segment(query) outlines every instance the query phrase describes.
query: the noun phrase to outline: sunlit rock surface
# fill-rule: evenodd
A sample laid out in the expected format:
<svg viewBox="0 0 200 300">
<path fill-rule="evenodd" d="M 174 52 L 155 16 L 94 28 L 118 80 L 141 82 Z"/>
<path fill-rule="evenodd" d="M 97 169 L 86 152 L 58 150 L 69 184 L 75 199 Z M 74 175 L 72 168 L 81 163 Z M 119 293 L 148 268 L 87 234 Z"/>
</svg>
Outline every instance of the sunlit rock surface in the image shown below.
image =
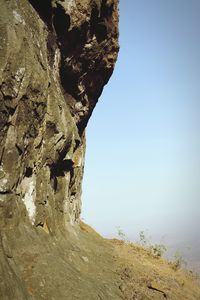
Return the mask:
<svg viewBox="0 0 200 300">
<path fill-rule="evenodd" d="M 68 0 L 62 1 L 54 0 L 0 0 L 0 166 L 0 299 L 20 300 L 25 299 L 89 299 L 73 293 L 74 283 L 69 284 L 65 273 L 67 268 L 72 268 L 71 277 L 87 281 L 78 269 L 74 275 L 74 260 L 78 259 L 70 247 L 84 247 L 79 230 L 79 218 L 81 210 L 81 186 L 83 174 L 85 149 L 85 128 L 104 86 L 112 74 L 118 51 L 118 3 L 114 0 Z M 87 264 L 87 258 L 83 258 L 80 263 Z"/>
</svg>

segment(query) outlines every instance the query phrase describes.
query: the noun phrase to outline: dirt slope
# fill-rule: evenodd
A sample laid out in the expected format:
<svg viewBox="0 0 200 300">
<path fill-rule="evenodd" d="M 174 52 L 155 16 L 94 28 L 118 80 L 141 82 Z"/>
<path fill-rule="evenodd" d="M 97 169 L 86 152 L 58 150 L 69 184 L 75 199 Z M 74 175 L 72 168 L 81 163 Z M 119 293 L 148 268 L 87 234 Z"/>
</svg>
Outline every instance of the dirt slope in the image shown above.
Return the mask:
<svg viewBox="0 0 200 300">
<path fill-rule="evenodd" d="M 122 295 L 121 294 L 122 299 L 136 299 L 140 300 L 151 299 L 158 299 L 187 300 L 191 299 L 195 300 L 200 299 L 200 279 L 194 274 L 192 272 L 181 269 L 175 269 L 173 264 L 161 258 L 157 258 L 153 256 L 146 250 L 140 246 L 132 244 L 127 244 L 126 242 L 117 240 L 105 240 L 93 231 L 88 225 L 82 224 L 82 229 L 88 233 L 88 237 L 95 236 L 106 250 L 107 246 L 111 247 L 113 261 L 111 266 L 113 274 L 119 276 L 117 283 Z M 105 268 L 109 267 L 105 260 Z"/>
<path fill-rule="evenodd" d="M 19 225 L 15 232 L 10 227 L 9 238 L 9 247 L 4 245 L 8 245 L 4 239 L 2 247 L 6 259 L 0 262 L 3 276 L 0 279 L 0 300 L 6 300 L 99 300 L 107 300 L 133 299 L 141 300 L 150 299 L 195 300 L 200 299 L 200 290 L 199 279 L 192 274 L 181 270 L 175 271 L 171 264 L 161 259 L 157 259 L 153 257 L 145 250 L 139 246 L 127 244 L 121 241 L 104 239 L 89 226 L 81 222 L 80 224 L 73 227 L 69 226 L 67 230 L 54 236 L 44 228 L 38 227 L 34 234 L 29 228 Z M 9 280 L 11 275 L 16 277 L 14 281 Z M 8 270 L 15 270 L 14 275 Z M 11 284 L 16 281 L 16 285 Z"/>
</svg>

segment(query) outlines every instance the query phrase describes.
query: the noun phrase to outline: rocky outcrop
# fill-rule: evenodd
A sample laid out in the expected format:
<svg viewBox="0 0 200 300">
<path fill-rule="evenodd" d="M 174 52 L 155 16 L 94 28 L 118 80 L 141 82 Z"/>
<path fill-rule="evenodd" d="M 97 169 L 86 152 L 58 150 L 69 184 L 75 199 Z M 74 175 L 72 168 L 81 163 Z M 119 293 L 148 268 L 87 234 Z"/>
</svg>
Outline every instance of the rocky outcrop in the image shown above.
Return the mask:
<svg viewBox="0 0 200 300">
<path fill-rule="evenodd" d="M 46 247 L 52 256 L 58 256 L 59 246 L 58 239 L 70 233 L 76 236 L 81 208 L 81 184 L 83 175 L 85 146 L 85 128 L 104 86 L 112 74 L 118 51 L 118 5 L 117 0 L 22 0 L 18 1 L 10 0 L 0 0 L 1 11 L 0 16 L 0 252 L 0 299 L 65 299 L 67 298 L 50 298 L 50 296 L 34 296 L 27 279 L 26 258 L 29 260 L 42 253 Z M 55 241 L 58 245 L 55 251 L 51 247 Z M 65 249 L 64 242 L 60 243 L 60 248 Z M 45 261 L 41 258 L 41 263 Z"/>
<path fill-rule="evenodd" d="M 73 223 L 79 218 L 80 208 L 81 183 L 84 163 L 85 141 L 85 128 L 104 86 L 107 82 L 112 73 L 118 50 L 118 31 L 117 26 L 118 14 L 116 1 L 53 1 L 47 0 L 39 1 L 35 0 L 25 1 L 5 1 L 1 0 L 1 18 L 0 89 L 0 120 L 1 132 L 0 136 L 1 180 L 0 184 L 1 206 L 11 201 L 13 206 L 13 211 L 20 210 L 25 220 L 35 226 L 47 226 L 53 233 L 56 223 L 63 223 L 67 220 Z"/>
</svg>

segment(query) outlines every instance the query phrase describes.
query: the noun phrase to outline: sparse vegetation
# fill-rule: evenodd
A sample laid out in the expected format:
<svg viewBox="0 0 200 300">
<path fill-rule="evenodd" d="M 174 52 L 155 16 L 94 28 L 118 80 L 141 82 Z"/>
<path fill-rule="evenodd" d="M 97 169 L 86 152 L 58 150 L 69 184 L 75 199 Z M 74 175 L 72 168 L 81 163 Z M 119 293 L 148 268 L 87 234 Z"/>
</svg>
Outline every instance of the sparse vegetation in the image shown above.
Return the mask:
<svg viewBox="0 0 200 300">
<path fill-rule="evenodd" d="M 152 239 L 146 235 L 148 234 L 144 232 L 146 231 L 141 231 L 139 232 L 140 244 L 148 250 L 150 250 L 151 254 L 156 257 L 162 257 L 163 255 L 166 251 L 167 250 L 165 245 L 163 244 L 152 244 L 150 240 Z"/>
<path fill-rule="evenodd" d="M 146 249 L 149 253 L 155 257 L 160 258 L 158 257 L 163 257 L 164 254 L 167 250 L 166 246 L 163 244 L 155 243 L 154 245 L 151 241 L 151 237 L 149 236 L 147 231 L 142 230 L 142 231 L 139 232 L 139 244 Z M 174 259 L 172 263 L 172 266 L 174 270 L 177 270 L 183 266 L 187 266 L 185 265 L 187 264 L 182 255 L 179 251 L 176 251 L 174 255 Z M 125 233 L 120 226 L 117 227 L 117 232 L 119 239 L 124 241 L 126 243 L 132 244 L 128 239 Z"/>
<path fill-rule="evenodd" d="M 152 245 L 148 248 L 150 249 L 152 254 L 154 255 L 152 256 L 158 257 L 162 257 L 166 251 L 167 249 L 165 245 L 161 244 L 155 244 L 153 245 Z"/>
<path fill-rule="evenodd" d="M 175 270 L 176 270 L 180 269 L 183 265 L 186 266 L 186 264 L 187 264 L 182 255 L 179 251 L 176 251 L 174 255 L 173 268 Z"/>
<path fill-rule="evenodd" d="M 144 246 L 148 245 L 149 242 L 148 241 L 147 236 L 145 232 L 146 231 L 140 231 L 139 233 L 140 243 Z"/>
<path fill-rule="evenodd" d="M 123 230 L 122 230 L 120 226 L 118 226 L 117 229 L 117 233 L 120 239 L 126 241 L 127 240 L 126 235 Z"/>
</svg>

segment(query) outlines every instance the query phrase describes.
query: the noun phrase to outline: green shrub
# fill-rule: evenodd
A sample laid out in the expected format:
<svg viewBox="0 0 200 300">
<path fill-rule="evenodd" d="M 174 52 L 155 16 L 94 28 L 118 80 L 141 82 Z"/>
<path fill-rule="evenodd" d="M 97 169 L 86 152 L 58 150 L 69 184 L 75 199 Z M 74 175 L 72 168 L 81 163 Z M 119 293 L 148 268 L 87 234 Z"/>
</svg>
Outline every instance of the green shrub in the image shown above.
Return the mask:
<svg viewBox="0 0 200 300">
<path fill-rule="evenodd" d="M 126 240 L 126 235 L 123 230 L 122 230 L 120 226 L 118 226 L 117 229 L 117 233 L 120 239 L 125 240 Z"/>
<path fill-rule="evenodd" d="M 158 257 L 162 257 L 164 253 L 165 253 L 167 249 L 165 245 L 161 244 L 156 244 L 152 245 L 149 247 L 151 252 L 153 256 Z"/>
<path fill-rule="evenodd" d="M 144 232 L 146 231 L 141 231 L 139 232 L 140 244 L 148 250 L 150 250 L 150 252 L 153 256 L 158 257 L 162 257 L 164 253 L 165 253 L 167 249 L 166 249 L 165 245 L 161 244 L 152 244 L 150 241 L 151 238 L 146 235 L 148 234 Z"/>
<path fill-rule="evenodd" d="M 179 251 L 176 251 L 174 255 L 173 268 L 175 270 L 177 270 L 181 268 L 182 266 L 187 264 L 182 255 Z"/>
</svg>

